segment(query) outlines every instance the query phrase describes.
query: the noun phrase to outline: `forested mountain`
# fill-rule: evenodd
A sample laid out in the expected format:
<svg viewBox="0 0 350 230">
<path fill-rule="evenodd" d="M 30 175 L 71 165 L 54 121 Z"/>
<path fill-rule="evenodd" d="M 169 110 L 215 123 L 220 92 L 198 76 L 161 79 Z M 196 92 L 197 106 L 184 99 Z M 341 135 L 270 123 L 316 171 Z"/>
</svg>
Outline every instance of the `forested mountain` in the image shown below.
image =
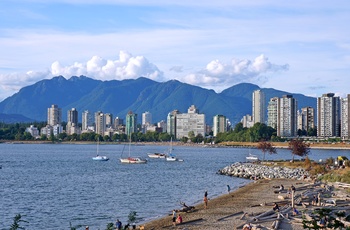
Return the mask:
<svg viewBox="0 0 350 230">
<path fill-rule="evenodd" d="M 219 114 L 225 115 L 234 124 L 238 123 L 243 116 L 252 113 L 252 92 L 257 89 L 261 89 L 257 85 L 246 83 L 238 84 L 226 89 L 220 93 L 192 85 L 173 80 L 165 82 L 158 82 L 142 77 L 130 80 L 116 80 L 106 81 L 96 80 L 83 76 L 78 77 L 74 76 L 69 79 L 60 76 L 47 80 L 43 80 L 29 86 L 24 87 L 17 93 L 12 96 L 7 98 L 0 103 L 0 113 L 9 114 L 19 114 L 36 121 L 46 121 L 47 117 L 47 109 L 53 104 L 57 104 L 62 110 L 63 116 L 63 120 L 67 120 L 67 111 L 72 108 L 77 108 L 80 120 L 82 111 L 88 110 L 93 113 L 99 111 L 106 113 L 111 113 L 115 117 L 125 118 L 128 111 L 132 111 L 138 114 L 139 121 L 141 121 L 141 114 L 146 111 L 152 113 L 154 123 L 166 119 L 168 113 L 176 109 L 183 113 L 187 113 L 187 109 L 192 105 L 196 106 L 200 113 L 206 114 L 206 122 L 211 125 L 213 116 Z M 267 88 L 262 88 L 266 96 L 266 103 L 268 103 L 270 97 L 280 96 L 287 94 L 291 94 L 297 99 L 299 108 L 309 106 L 316 108 L 316 98 L 306 96 Z"/>
</svg>

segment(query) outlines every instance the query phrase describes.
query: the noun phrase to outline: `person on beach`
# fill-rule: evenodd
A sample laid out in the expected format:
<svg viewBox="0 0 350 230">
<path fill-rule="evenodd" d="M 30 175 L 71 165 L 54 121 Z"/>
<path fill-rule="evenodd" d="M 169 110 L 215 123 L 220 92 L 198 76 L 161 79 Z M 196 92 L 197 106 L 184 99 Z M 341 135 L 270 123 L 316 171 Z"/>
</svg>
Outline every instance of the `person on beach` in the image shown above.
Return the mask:
<svg viewBox="0 0 350 230">
<path fill-rule="evenodd" d="M 204 202 L 204 208 L 207 209 L 208 205 L 208 200 L 207 196 L 204 196 L 203 200 Z"/>
<path fill-rule="evenodd" d="M 284 189 L 284 187 L 281 183 L 279 190 L 279 192 L 282 192 Z"/>
<path fill-rule="evenodd" d="M 227 185 L 227 190 L 229 194 L 231 190 L 231 189 L 229 185 Z"/>
<path fill-rule="evenodd" d="M 182 221 L 182 216 L 179 214 L 176 221 L 177 224 L 181 224 L 183 220 Z"/>
<path fill-rule="evenodd" d="M 204 197 L 207 197 L 208 195 L 207 189 L 204 194 Z"/>
<path fill-rule="evenodd" d="M 85 230 L 89 230 L 89 226 L 86 226 Z"/>
<path fill-rule="evenodd" d="M 275 202 L 273 207 L 273 211 L 274 211 L 277 212 L 275 211 L 279 212 L 279 207 L 277 203 Z"/>
<path fill-rule="evenodd" d="M 176 226 L 176 218 L 177 220 L 176 214 L 176 210 L 174 209 L 172 213 L 172 220 L 173 226 Z"/>
<path fill-rule="evenodd" d="M 116 228 L 117 230 L 121 230 L 122 228 L 122 224 L 120 220 L 118 218 L 116 221 Z"/>
<path fill-rule="evenodd" d="M 299 215 L 299 211 L 294 207 L 292 213 L 294 216 Z"/>
<path fill-rule="evenodd" d="M 243 227 L 243 230 L 251 230 L 252 228 L 251 224 L 249 222 L 247 225 L 246 223 Z"/>
</svg>

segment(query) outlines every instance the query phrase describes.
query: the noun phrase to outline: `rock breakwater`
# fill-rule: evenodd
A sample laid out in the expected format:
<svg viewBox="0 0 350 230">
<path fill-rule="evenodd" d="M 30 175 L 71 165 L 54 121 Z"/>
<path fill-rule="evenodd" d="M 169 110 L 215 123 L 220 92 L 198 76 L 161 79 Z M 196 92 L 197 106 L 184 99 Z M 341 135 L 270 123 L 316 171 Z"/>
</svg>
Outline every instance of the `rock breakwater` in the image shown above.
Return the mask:
<svg viewBox="0 0 350 230">
<path fill-rule="evenodd" d="M 218 174 L 244 178 L 249 179 L 255 180 L 262 179 L 294 179 L 299 180 L 304 179 L 309 177 L 309 173 L 305 170 L 301 168 L 293 168 L 295 169 L 285 167 L 275 166 L 269 166 L 258 164 L 244 163 L 237 162 L 220 170 L 219 169 Z"/>
</svg>

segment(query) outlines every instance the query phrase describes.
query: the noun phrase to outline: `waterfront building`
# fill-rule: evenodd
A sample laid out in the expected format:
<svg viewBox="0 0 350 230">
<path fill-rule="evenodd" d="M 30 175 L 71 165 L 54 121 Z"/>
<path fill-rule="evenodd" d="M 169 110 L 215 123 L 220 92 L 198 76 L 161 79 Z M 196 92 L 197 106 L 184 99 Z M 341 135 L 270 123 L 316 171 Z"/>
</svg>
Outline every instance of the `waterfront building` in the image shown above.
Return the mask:
<svg viewBox="0 0 350 230">
<path fill-rule="evenodd" d="M 58 105 L 53 104 L 49 109 L 48 107 L 47 118 L 47 124 L 51 126 L 58 125 L 56 124 L 61 124 L 62 120 L 62 109 L 57 106 Z"/>
<path fill-rule="evenodd" d="M 82 130 L 85 131 L 90 130 L 94 130 L 94 128 L 90 128 L 94 126 L 93 125 L 91 113 L 87 110 L 85 110 L 82 114 Z"/>
<path fill-rule="evenodd" d="M 151 125 L 152 123 L 152 114 L 150 112 L 146 111 L 147 112 L 142 113 L 142 126 L 144 126 Z"/>
<path fill-rule="evenodd" d="M 104 114 L 105 118 L 105 122 L 106 128 L 110 128 L 113 127 L 113 115 L 109 113 L 106 113 Z"/>
<path fill-rule="evenodd" d="M 176 137 L 176 116 L 181 113 L 177 110 L 174 110 L 168 114 L 167 119 L 167 127 L 166 132 L 171 136 Z"/>
<path fill-rule="evenodd" d="M 116 117 L 114 120 L 114 128 L 118 128 L 120 126 L 124 124 L 124 120 L 122 118 Z"/>
<path fill-rule="evenodd" d="M 192 130 L 194 134 L 196 137 L 199 133 L 200 134 L 204 137 L 205 137 L 205 130 L 206 126 L 205 121 L 205 115 L 203 114 L 199 114 L 199 110 L 193 105 L 192 104 L 189 108 L 187 113 L 183 113 L 179 114 L 176 115 L 176 139 L 179 139 L 183 137 L 188 137 L 188 133 Z"/>
<path fill-rule="evenodd" d="M 339 137 L 340 135 L 340 116 L 341 118 L 340 111 L 340 98 L 334 96 L 334 93 L 329 93 L 325 94 L 321 95 L 323 96 L 317 98 L 317 112 L 318 116 L 317 125 L 317 136 L 322 138 L 329 137 Z"/>
<path fill-rule="evenodd" d="M 341 99 L 341 135 L 342 139 L 349 139 L 349 123 L 350 125 L 349 118 L 349 113 L 350 105 L 349 107 L 350 98 L 350 94 L 348 94 L 347 97 Z"/>
<path fill-rule="evenodd" d="M 157 123 L 157 127 L 161 129 L 161 132 L 167 132 L 167 123 L 163 120 L 161 120 L 161 121 Z"/>
<path fill-rule="evenodd" d="M 253 117 L 250 115 L 248 114 L 244 116 L 243 117 L 241 120 L 241 122 L 244 128 L 248 128 L 253 127 L 254 123 L 253 121 Z"/>
<path fill-rule="evenodd" d="M 292 95 L 283 95 L 283 97 L 278 99 L 278 111 L 277 116 L 278 114 L 277 121 L 278 119 L 277 126 L 277 136 L 284 137 L 293 137 L 297 135 L 297 102 L 295 98 L 294 99 Z"/>
<path fill-rule="evenodd" d="M 67 118 L 66 133 L 69 135 L 74 134 L 72 133 L 81 134 L 80 129 L 78 125 L 78 112 L 75 108 L 71 108 L 73 109 L 67 111 Z"/>
<path fill-rule="evenodd" d="M 125 129 L 126 134 L 128 137 L 129 138 L 132 133 L 136 133 L 137 131 L 137 114 L 135 114 L 131 111 L 130 110 L 127 114 L 126 119 L 126 131 Z"/>
<path fill-rule="evenodd" d="M 267 125 L 275 129 L 277 129 L 278 117 L 278 103 L 279 99 L 278 97 L 274 97 L 272 98 L 271 98 L 268 104 L 268 121 Z"/>
<path fill-rule="evenodd" d="M 253 122 L 254 124 L 259 122 L 260 123 L 265 123 L 265 95 L 263 91 L 259 89 L 260 90 L 255 90 L 252 95 L 252 112 Z"/>
<path fill-rule="evenodd" d="M 30 127 L 27 127 L 25 131 L 26 132 L 30 133 L 32 137 L 36 139 L 40 137 L 38 128 L 36 127 L 33 126 L 35 125 L 30 125 Z"/>
<path fill-rule="evenodd" d="M 225 116 L 223 115 L 215 115 L 213 118 L 213 126 L 212 130 L 213 132 L 213 136 L 216 137 L 218 133 L 223 133 L 227 131 L 227 120 Z"/>
<path fill-rule="evenodd" d="M 298 116 L 297 114 L 298 119 L 297 128 L 298 130 L 307 131 L 311 128 L 314 128 L 315 126 L 315 115 L 314 108 L 310 107 L 303 107 L 305 108 L 301 108 L 301 112 L 298 111 Z"/>
<path fill-rule="evenodd" d="M 95 133 L 100 135 L 103 136 L 104 136 L 106 128 L 105 117 L 102 111 L 99 111 L 95 113 Z"/>
</svg>

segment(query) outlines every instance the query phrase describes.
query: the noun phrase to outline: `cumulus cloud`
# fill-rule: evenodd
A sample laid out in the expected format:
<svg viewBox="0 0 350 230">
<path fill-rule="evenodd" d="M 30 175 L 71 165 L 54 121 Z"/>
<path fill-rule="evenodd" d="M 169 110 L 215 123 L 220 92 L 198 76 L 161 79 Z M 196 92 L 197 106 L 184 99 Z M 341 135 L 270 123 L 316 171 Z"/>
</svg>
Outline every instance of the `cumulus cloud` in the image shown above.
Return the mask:
<svg viewBox="0 0 350 230">
<path fill-rule="evenodd" d="M 200 85 L 204 87 L 210 87 L 217 88 L 231 86 L 238 83 L 243 82 L 252 82 L 257 83 L 257 81 L 262 81 L 262 79 L 266 79 L 264 75 L 270 72 L 285 71 L 289 68 L 288 64 L 282 65 L 277 65 L 270 62 L 266 56 L 261 55 L 252 60 L 246 60 L 234 59 L 229 63 L 223 63 L 218 60 L 214 60 L 208 63 L 206 67 L 196 73 L 191 73 L 183 77 L 181 80 L 187 83 L 196 85 Z"/>
<path fill-rule="evenodd" d="M 58 62 L 54 62 L 51 66 L 51 73 L 54 75 L 60 75 L 68 77 L 75 75 L 77 76 L 81 75 L 85 75 L 96 79 L 105 80 L 120 80 L 134 78 L 145 77 L 149 78 L 153 80 L 162 80 L 163 74 L 157 67 L 157 66 L 149 62 L 145 57 L 141 56 L 134 56 L 129 53 L 125 51 L 120 51 L 118 60 L 107 60 L 97 56 L 92 57 L 90 60 L 85 63 L 75 63 L 69 66 L 63 66 Z"/>
</svg>

